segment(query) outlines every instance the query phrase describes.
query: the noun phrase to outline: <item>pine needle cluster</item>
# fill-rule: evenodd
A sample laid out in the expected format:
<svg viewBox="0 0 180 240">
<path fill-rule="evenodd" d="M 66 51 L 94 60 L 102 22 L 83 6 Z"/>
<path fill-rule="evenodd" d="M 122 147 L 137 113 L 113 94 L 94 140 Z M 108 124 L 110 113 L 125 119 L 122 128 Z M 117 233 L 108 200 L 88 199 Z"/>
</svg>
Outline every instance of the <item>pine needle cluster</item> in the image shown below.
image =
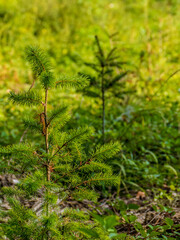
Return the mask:
<svg viewBox="0 0 180 240">
<path fill-rule="evenodd" d="M 57 78 L 54 76 L 49 59 L 46 55 L 40 48 L 31 46 L 26 49 L 27 60 L 29 61 L 35 78 L 33 83 L 27 92 L 23 92 L 17 93 L 11 92 L 9 98 L 13 103 L 30 106 L 36 104 L 41 111 L 38 118 L 25 118 L 24 124 L 28 131 L 35 131 L 44 141 L 44 143 L 36 144 L 24 143 L 0 148 L 0 154 L 3 159 L 10 158 L 8 167 L 17 174 L 21 176 L 18 183 L 13 187 L 6 187 L 2 189 L 4 195 L 5 195 L 10 207 L 8 211 L 1 209 L 1 213 L 4 219 L 0 227 L 0 232 L 1 236 L 11 240 L 19 239 L 23 240 L 54 239 L 77 239 L 76 236 L 80 239 L 89 239 L 77 230 L 79 227 L 84 225 L 89 218 L 87 214 L 73 210 L 68 210 L 61 213 L 60 208 L 60 203 L 65 202 L 69 198 L 80 200 L 87 199 L 92 201 L 96 201 L 98 197 L 98 193 L 94 191 L 94 187 L 102 182 L 116 185 L 118 180 L 117 176 L 114 176 L 110 167 L 104 163 L 105 159 L 112 158 L 120 149 L 119 142 L 111 143 L 100 146 L 90 152 L 86 152 L 84 145 L 91 137 L 94 130 L 90 127 L 82 127 L 65 131 L 63 129 L 69 118 L 68 106 L 62 105 L 49 112 L 49 93 L 52 88 L 61 87 L 61 88 L 70 87 L 81 88 L 87 85 L 87 78 L 75 76 L 71 77 L 63 75 Z M 26 201 L 31 202 L 41 198 L 41 209 L 37 212 L 23 203 Z M 35 81 L 39 81 L 45 94 L 40 94 L 41 91 L 33 90 L 37 86 Z"/>
</svg>

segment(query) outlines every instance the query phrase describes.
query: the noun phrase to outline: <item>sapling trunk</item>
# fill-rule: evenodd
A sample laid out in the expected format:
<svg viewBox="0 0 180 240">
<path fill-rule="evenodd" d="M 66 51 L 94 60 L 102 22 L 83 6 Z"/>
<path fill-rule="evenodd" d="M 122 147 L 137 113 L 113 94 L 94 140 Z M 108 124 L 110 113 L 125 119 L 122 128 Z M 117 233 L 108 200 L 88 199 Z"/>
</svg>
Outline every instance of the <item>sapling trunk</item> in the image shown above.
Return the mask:
<svg viewBox="0 0 180 240">
<path fill-rule="evenodd" d="M 102 141 L 104 145 L 105 142 L 105 94 L 104 79 L 104 67 L 102 67 L 101 76 L 101 85 L 102 101 Z"/>
<path fill-rule="evenodd" d="M 48 128 L 47 115 L 47 111 L 48 95 L 48 89 L 45 89 L 45 101 L 44 110 L 45 126 L 45 142 L 46 154 L 50 153 L 49 152 L 49 148 L 48 135 Z M 46 160 L 46 178 L 49 183 L 50 181 L 50 172 L 49 159 L 47 155 Z M 46 207 L 46 215 L 48 218 L 49 214 L 49 204 L 47 200 Z M 47 230 L 47 234 L 46 239 L 49 240 L 49 233 Z M 47 188 L 46 191 L 47 197 L 49 194 L 49 192 Z"/>
<path fill-rule="evenodd" d="M 48 95 L 48 91 L 46 88 L 45 93 L 45 104 L 44 108 L 45 122 L 45 146 L 47 155 L 49 153 L 49 149 L 48 136 L 48 130 L 47 115 L 47 109 Z M 50 181 L 50 169 L 49 164 L 49 160 L 48 156 L 46 162 L 46 166 L 47 172 L 46 170 L 47 181 Z"/>
<path fill-rule="evenodd" d="M 101 71 L 100 70 L 101 86 L 101 92 L 102 108 L 102 142 L 104 145 L 105 141 L 105 86 L 104 82 L 105 78 L 104 80 L 105 66 L 106 65 L 105 62 L 104 53 L 102 48 L 101 47 L 98 36 L 95 36 L 96 44 L 97 42 L 99 56 Z"/>
</svg>

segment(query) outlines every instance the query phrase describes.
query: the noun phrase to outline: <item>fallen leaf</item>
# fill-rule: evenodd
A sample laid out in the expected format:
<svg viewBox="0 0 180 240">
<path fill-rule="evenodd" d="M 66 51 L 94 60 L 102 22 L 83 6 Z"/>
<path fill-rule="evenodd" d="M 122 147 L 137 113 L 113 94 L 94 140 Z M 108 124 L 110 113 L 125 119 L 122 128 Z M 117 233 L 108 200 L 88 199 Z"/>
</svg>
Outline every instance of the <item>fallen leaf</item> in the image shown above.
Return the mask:
<svg viewBox="0 0 180 240">
<path fill-rule="evenodd" d="M 144 200 L 146 197 L 145 192 L 143 192 L 139 191 L 136 196 L 137 199 Z"/>
</svg>

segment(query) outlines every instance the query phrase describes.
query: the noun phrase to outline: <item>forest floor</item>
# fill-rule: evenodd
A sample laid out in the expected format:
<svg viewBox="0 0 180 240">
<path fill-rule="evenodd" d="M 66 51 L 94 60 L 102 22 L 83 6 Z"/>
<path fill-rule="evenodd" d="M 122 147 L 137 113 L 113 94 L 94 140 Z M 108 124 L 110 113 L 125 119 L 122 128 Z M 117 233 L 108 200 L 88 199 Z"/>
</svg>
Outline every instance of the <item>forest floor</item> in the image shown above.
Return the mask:
<svg viewBox="0 0 180 240">
<path fill-rule="evenodd" d="M 107 197 L 102 197 L 96 204 L 88 200 L 78 201 L 71 198 L 67 199 L 64 201 L 59 201 L 59 209 L 61 214 L 67 208 L 75 209 L 80 210 L 86 212 L 95 212 L 99 215 L 103 217 L 110 215 L 118 216 L 119 224 L 115 226 L 118 233 L 125 233 L 131 236 L 137 237 L 139 234 L 135 226 L 137 222 L 145 229 L 151 228 L 157 230 L 166 224 L 167 220 L 165 219 L 170 219 L 170 224 L 173 226 L 178 226 L 172 231 L 179 233 L 180 237 L 180 195 L 178 191 L 172 190 L 169 186 L 164 185 L 162 189 L 157 189 L 142 191 L 129 191 L 128 194 L 124 192 L 118 198 L 117 193 L 111 194 Z M 16 184 L 17 180 L 14 175 L 0 175 L 0 187 L 8 186 L 12 186 Z M 32 201 L 23 201 L 22 204 L 36 211 L 41 208 L 42 204 L 42 196 L 41 194 Z M 5 199 L 0 196 L 1 200 L 1 206 L 8 210 L 9 207 Z M 130 220 L 129 216 L 132 216 L 133 221 Z"/>
<path fill-rule="evenodd" d="M 164 184 L 163 188 L 160 193 L 158 197 L 155 197 L 153 192 L 151 190 L 147 190 L 146 193 L 141 191 L 131 191 L 127 197 L 124 193 L 122 197 L 117 197 L 115 193 L 112 197 L 102 198 L 96 206 L 90 201 L 86 200 L 82 201 L 77 201 L 70 199 L 63 203 L 62 201 L 61 206 L 62 210 L 66 208 L 66 207 L 75 209 L 79 209 L 83 211 L 94 210 L 101 216 L 111 215 L 115 215 L 119 217 L 119 223 L 116 227 L 118 233 L 125 233 L 136 237 L 140 234 L 137 231 L 134 226 L 134 222 L 130 222 L 123 216 L 135 216 L 136 222 L 140 223 L 143 228 L 147 229 L 150 227 L 158 231 L 158 228 L 166 224 L 166 219 L 171 219 L 174 226 L 178 226 L 177 233 L 180 233 L 180 226 L 179 228 L 180 220 L 180 196 L 179 192 L 173 191 L 167 186 Z M 120 214 L 124 210 L 125 215 Z"/>
</svg>

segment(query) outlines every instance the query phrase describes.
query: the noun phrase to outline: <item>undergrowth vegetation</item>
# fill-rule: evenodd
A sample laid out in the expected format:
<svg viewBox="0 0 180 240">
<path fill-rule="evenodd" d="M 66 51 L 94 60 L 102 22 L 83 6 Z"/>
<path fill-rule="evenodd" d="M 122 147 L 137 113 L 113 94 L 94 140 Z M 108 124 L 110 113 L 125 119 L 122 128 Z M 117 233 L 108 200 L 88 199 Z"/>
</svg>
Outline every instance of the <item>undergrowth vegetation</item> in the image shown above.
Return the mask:
<svg viewBox="0 0 180 240">
<path fill-rule="evenodd" d="M 180 0 L 111 0 L 76 0 L 67 1 L 63 0 L 32 1 L 18 0 L 0 0 L 0 144 L 0 199 L 1 203 L 0 238 L 5 239 L 120 239 L 178 239 L 179 235 L 178 215 L 179 195 L 180 124 L 180 87 L 179 82 L 180 72 L 179 57 L 180 49 L 179 24 Z"/>
</svg>

